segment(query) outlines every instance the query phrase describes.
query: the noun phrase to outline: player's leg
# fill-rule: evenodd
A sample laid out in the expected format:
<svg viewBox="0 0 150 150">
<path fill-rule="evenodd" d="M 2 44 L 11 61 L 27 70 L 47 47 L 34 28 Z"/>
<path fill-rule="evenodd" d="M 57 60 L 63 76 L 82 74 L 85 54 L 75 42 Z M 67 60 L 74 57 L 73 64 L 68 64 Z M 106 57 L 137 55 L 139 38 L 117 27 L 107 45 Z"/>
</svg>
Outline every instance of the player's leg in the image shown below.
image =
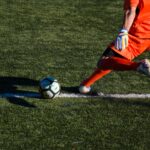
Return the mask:
<svg viewBox="0 0 150 150">
<path fill-rule="evenodd" d="M 79 91 L 82 93 L 88 93 L 91 89 L 91 87 L 90 86 L 98 80 L 102 78 L 104 76 L 111 72 L 113 70 L 123 70 L 122 64 L 127 67 L 126 68 L 125 70 L 129 69 L 129 63 L 131 63 L 130 61 L 124 58 L 120 55 L 116 53 L 116 52 L 109 48 L 107 48 L 104 52 L 102 56 L 98 62 L 97 68 L 96 69 L 89 78 L 88 78 L 82 82 L 79 88 Z M 132 69 L 134 68 L 135 70 L 135 65 L 132 65 Z M 108 65 L 109 67 L 106 66 Z M 130 69 L 131 71 L 131 66 Z M 126 64 L 127 62 L 127 66 Z"/>
<path fill-rule="evenodd" d="M 139 39 L 130 35 L 129 38 L 129 45 L 125 50 L 121 51 L 119 51 L 115 49 L 113 44 L 104 52 L 101 58 L 98 63 L 98 67 L 89 78 L 88 78 L 82 82 L 80 87 L 79 90 L 82 93 L 87 93 L 91 90 L 90 86 L 98 80 L 109 73 L 113 70 L 120 71 L 132 70 L 136 70 L 145 74 L 149 74 L 150 76 L 150 62 L 147 60 L 143 60 L 145 61 L 137 63 L 135 62 L 129 61 L 141 54 L 146 50 L 147 46 L 148 45 L 144 42 L 146 41 L 141 41 L 141 39 Z M 147 42 L 148 44 L 150 43 L 148 42 Z M 134 48 L 134 52 L 133 50 Z"/>
<path fill-rule="evenodd" d="M 107 70 L 103 70 L 103 69 L 96 68 L 94 72 L 93 72 L 91 76 L 90 76 L 80 84 L 79 91 L 81 93 L 85 93 L 83 94 L 90 92 L 91 90 L 91 85 L 95 83 L 96 81 L 100 79 L 104 76 L 110 73 L 112 71 L 108 69 Z"/>
<path fill-rule="evenodd" d="M 92 73 L 92 75 L 81 83 L 79 90 L 82 93 L 88 93 L 91 89 L 91 87 L 90 86 L 95 83 L 95 82 L 103 77 L 109 73 L 113 70 L 118 71 L 137 70 L 138 66 L 139 68 L 140 63 L 134 62 L 131 61 L 125 58 L 111 49 L 112 48 L 107 48 L 98 62 L 96 70 Z"/>
<path fill-rule="evenodd" d="M 112 56 L 112 57 L 105 58 L 100 60 L 98 63 L 98 68 L 105 70 L 109 69 L 117 71 L 126 71 L 133 70 L 137 70 L 137 67 L 138 69 L 140 63 L 134 62 L 129 60 L 125 58 L 116 57 Z"/>
</svg>

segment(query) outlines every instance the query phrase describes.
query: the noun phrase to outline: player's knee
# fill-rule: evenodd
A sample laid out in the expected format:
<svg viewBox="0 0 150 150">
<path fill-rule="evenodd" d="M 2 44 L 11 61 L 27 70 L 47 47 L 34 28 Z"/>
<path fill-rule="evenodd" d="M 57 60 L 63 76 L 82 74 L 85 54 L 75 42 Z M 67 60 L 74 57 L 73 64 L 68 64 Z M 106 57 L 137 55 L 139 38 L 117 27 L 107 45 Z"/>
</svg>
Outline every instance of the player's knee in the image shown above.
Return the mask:
<svg viewBox="0 0 150 150">
<path fill-rule="evenodd" d="M 103 56 L 102 57 L 97 63 L 97 67 L 100 68 L 101 68 L 101 67 L 105 61 L 107 59 L 111 57 Z"/>
</svg>

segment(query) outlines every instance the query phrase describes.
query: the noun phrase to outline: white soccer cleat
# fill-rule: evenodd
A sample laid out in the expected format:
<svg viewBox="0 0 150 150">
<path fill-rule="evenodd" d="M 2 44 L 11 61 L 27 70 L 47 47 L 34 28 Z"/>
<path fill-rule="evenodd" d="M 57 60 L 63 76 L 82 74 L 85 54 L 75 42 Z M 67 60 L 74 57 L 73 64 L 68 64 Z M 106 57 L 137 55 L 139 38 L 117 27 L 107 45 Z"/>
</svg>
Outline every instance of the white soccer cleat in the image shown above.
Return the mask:
<svg viewBox="0 0 150 150">
<path fill-rule="evenodd" d="M 145 60 L 142 60 L 138 68 L 137 67 L 137 71 L 146 75 L 150 76 L 150 61 L 147 59 L 143 59 Z"/>
<path fill-rule="evenodd" d="M 79 92 L 83 94 L 89 93 L 91 91 L 91 87 L 86 87 L 88 86 L 81 85 L 79 88 Z"/>
</svg>

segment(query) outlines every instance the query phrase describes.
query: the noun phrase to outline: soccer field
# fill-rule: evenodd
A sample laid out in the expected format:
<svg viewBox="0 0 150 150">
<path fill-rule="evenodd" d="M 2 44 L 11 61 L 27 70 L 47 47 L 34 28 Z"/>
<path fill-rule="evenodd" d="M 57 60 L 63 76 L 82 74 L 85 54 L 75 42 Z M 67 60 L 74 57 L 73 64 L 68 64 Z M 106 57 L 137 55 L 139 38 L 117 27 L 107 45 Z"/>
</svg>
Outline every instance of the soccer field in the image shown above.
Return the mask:
<svg viewBox="0 0 150 150">
<path fill-rule="evenodd" d="M 73 96 L 69 97 L 59 97 L 52 100 L 41 99 L 38 92 L 39 80 L 44 77 L 48 76 L 52 76 L 59 80 L 63 93 L 72 94 L 74 88 L 79 85 L 81 81 L 91 74 L 95 67 L 98 59 L 101 55 L 109 43 L 115 38 L 122 23 L 122 8 L 123 0 L 10 0 L 1 0 L 0 3 L 0 64 L 0 150 L 18 150 L 16 149 L 27 150 L 33 149 L 42 150 L 55 150 L 59 149 L 72 150 L 149 150 L 150 144 L 150 98 L 126 98 L 106 97 L 102 96 L 98 97 L 77 97 Z M 132 94 L 150 94 L 150 87 L 149 89 L 150 78 L 136 72 L 125 72 L 113 72 L 97 82 L 93 85 L 93 89 L 100 93 L 109 94 L 119 94 L 123 95 Z M 150 54 L 146 53 L 136 59 L 150 58 Z"/>
</svg>

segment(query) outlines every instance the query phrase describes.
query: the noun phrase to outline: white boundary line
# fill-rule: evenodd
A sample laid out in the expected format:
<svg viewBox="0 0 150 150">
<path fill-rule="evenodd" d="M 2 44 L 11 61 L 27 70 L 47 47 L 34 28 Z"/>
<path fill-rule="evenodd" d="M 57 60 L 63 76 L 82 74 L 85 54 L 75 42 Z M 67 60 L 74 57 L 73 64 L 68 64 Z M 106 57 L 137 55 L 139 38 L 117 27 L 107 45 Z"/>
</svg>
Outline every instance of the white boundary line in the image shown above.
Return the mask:
<svg viewBox="0 0 150 150">
<path fill-rule="evenodd" d="M 140 98 L 145 99 L 146 98 L 150 98 L 150 94 L 133 94 L 135 93 L 127 94 L 108 94 L 98 93 L 98 95 L 89 95 L 75 94 L 67 94 L 63 93 L 58 96 L 58 97 L 73 98 L 115 98 L 119 99 L 132 98 Z"/>
<path fill-rule="evenodd" d="M 88 95 L 69 93 L 62 93 L 57 97 L 60 98 L 114 98 L 119 99 L 134 98 L 139 98 L 141 99 L 150 98 L 150 94 L 133 94 L 135 93 L 127 94 L 106 94 L 100 93 L 97 95 Z M 24 93 L 18 92 L 20 93 L 4 93 L 0 94 L 0 98 L 40 98 L 40 94 L 35 92 L 36 93 L 32 92 L 34 93 L 30 92 L 22 92 Z"/>
</svg>

